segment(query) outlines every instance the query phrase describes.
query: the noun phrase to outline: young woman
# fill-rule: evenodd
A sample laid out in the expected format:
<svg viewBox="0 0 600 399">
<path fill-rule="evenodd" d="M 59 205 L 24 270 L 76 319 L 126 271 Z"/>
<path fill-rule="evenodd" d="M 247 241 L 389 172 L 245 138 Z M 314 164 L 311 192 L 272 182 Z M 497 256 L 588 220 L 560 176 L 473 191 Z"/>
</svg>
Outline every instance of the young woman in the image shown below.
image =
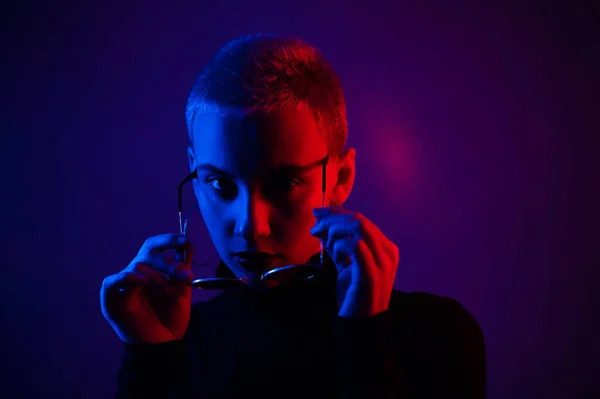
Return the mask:
<svg viewBox="0 0 600 399">
<path fill-rule="evenodd" d="M 401 398 L 483 398 L 485 394 L 484 338 L 478 324 L 457 301 L 423 293 L 405 293 L 392 289 L 400 257 L 398 247 L 362 214 L 341 208 L 352 190 L 355 174 L 355 149 L 345 147 L 347 132 L 345 100 L 339 78 L 318 51 L 301 40 L 258 35 L 237 39 L 227 44 L 200 75 L 188 99 L 186 113 L 190 144 L 187 152 L 191 174 L 186 180 L 193 185 L 199 208 L 221 261 L 215 280 L 194 280 L 191 267 L 193 251 L 184 234 L 167 234 L 149 238 L 128 267 L 104 280 L 101 292 L 103 314 L 126 346 L 118 381 L 118 398 L 179 397 L 220 398 L 224 397 Z M 192 286 L 219 287 L 224 291 L 211 301 L 191 305 Z"/>
</svg>

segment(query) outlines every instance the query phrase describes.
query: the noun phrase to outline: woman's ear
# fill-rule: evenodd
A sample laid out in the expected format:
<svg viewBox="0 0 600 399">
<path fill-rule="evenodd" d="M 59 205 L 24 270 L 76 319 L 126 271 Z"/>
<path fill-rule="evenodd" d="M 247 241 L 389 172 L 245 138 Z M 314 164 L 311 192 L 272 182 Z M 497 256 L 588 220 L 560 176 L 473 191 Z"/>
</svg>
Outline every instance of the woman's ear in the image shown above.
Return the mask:
<svg viewBox="0 0 600 399">
<path fill-rule="evenodd" d="M 195 155 L 191 146 L 188 146 L 187 152 L 188 156 L 188 161 L 189 165 L 190 173 L 195 169 L 196 165 Z"/>
<path fill-rule="evenodd" d="M 196 169 L 197 162 L 196 159 L 193 149 L 190 145 L 187 150 L 188 156 L 188 161 L 190 172 L 190 173 Z M 193 179 L 192 182 L 193 188 L 197 199 L 198 197 L 199 192 L 198 179 Z"/>
<path fill-rule="evenodd" d="M 336 182 L 333 188 L 330 203 L 333 206 L 339 206 L 344 204 L 352 191 L 355 175 L 355 158 L 356 150 L 353 148 L 348 148 L 339 156 L 335 165 Z"/>
</svg>

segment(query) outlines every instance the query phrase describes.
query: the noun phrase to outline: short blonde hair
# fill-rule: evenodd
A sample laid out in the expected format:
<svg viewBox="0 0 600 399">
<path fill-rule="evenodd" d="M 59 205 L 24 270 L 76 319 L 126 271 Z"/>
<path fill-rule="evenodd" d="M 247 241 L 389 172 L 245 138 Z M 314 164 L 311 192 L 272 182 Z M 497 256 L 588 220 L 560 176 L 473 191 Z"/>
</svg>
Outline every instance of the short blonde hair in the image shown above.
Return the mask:
<svg viewBox="0 0 600 399">
<path fill-rule="evenodd" d="M 297 38 L 286 38 L 261 34 L 246 36 L 230 41 L 221 49 L 197 79 L 188 98 L 186 109 L 186 120 L 189 138 L 193 143 L 193 125 L 196 115 L 201 112 L 217 112 L 223 115 L 234 114 L 242 114 L 256 110 L 270 112 L 289 105 L 304 106 L 311 111 L 317 123 L 329 140 L 329 152 L 338 154 L 343 150 L 347 137 L 347 123 L 345 99 L 339 77 L 317 49 Z"/>
</svg>

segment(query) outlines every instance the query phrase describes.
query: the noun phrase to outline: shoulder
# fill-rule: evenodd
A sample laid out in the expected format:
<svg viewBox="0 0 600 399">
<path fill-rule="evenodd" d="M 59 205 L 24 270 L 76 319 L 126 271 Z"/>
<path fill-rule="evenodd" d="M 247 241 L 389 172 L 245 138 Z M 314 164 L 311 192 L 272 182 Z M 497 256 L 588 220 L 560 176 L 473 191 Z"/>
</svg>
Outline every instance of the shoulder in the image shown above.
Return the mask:
<svg viewBox="0 0 600 399">
<path fill-rule="evenodd" d="M 407 371 L 421 392 L 428 392 L 427 397 L 438 397 L 442 396 L 484 398 L 486 387 L 486 350 L 483 332 L 475 318 L 460 302 L 452 298 L 425 293 L 405 293 L 397 291 L 393 293 L 389 309 L 393 321 L 392 328 L 396 341 L 408 364 Z M 431 380 L 436 383 L 431 386 Z"/>
<path fill-rule="evenodd" d="M 414 313 L 415 316 L 428 316 L 438 318 L 443 318 L 461 316 L 471 316 L 470 314 L 460 302 L 449 297 L 423 292 L 405 292 L 394 289 L 390 303 L 390 309 L 395 312 L 401 312 L 408 315 Z"/>
<path fill-rule="evenodd" d="M 392 295 L 389 308 L 392 315 L 396 322 L 400 322 L 404 326 L 411 325 L 424 330 L 442 332 L 448 336 L 457 336 L 459 335 L 468 336 L 472 339 L 483 340 L 483 332 L 479 324 L 473 315 L 458 301 L 452 298 L 423 292 L 414 292 L 408 293 L 395 290 Z"/>
</svg>

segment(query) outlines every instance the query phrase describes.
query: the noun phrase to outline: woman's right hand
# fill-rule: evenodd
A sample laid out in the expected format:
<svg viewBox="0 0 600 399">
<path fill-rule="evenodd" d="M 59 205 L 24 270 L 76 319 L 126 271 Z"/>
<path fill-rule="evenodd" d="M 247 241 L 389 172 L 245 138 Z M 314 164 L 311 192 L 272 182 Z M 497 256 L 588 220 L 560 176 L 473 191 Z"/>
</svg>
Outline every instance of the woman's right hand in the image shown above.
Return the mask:
<svg viewBox="0 0 600 399">
<path fill-rule="evenodd" d="M 187 329 L 190 319 L 192 288 L 189 283 L 193 278 L 191 267 L 193 248 L 185 236 L 174 234 L 165 234 L 148 238 L 141 248 L 138 254 L 129 265 L 119 273 L 106 277 L 103 281 L 100 293 L 101 307 L 104 316 L 122 340 L 129 343 L 158 343 L 181 339 Z M 187 261 L 176 260 L 182 256 L 168 256 L 166 251 L 174 249 L 176 254 L 187 253 Z"/>
</svg>

